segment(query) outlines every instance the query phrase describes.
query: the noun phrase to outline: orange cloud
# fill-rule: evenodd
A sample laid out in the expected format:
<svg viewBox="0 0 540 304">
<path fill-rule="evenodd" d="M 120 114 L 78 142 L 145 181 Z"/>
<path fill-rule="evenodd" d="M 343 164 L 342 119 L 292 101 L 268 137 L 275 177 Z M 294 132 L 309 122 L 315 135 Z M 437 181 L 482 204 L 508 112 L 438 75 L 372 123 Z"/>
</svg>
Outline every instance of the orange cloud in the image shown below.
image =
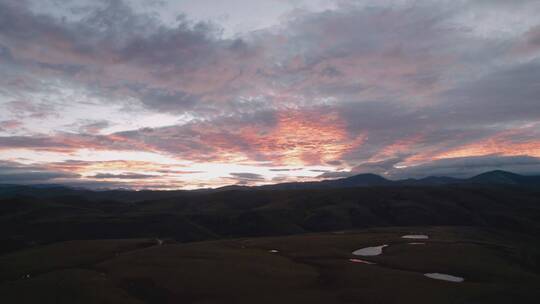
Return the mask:
<svg viewBox="0 0 540 304">
<path fill-rule="evenodd" d="M 505 156 L 512 156 L 525 155 L 529 156 L 540 157 L 540 141 L 533 141 L 529 142 L 515 143 L 504 141 L 498 141 L 495 139 L 489 139 L 484 141 L 464 146 L 435 156 L 434 159 L 452 158 L 461 157 L 482 156 L 494 154 Z"/>
<path fill-rule="evenodd" d="M 384 147 L 368 160 L 368 162 L 375 162 L 398 156 L 400 154 L 405 153 L 409 153 L 414 150 L 415 146 L 421 142 L 424 137 L 422 134 L 419 134 L 414 136 L 397 140 L 391 144 Z"/>
<path fill-rule="evenodd" d="M 68 170 L 73 172 L 82 173 L 105 171 L 139 171 L 146 172 L 164 170 L 169 166 L 156 163 L 144 161 L 127 161 L 115 160 L 113 161 L 72 161 L 53 163 L 49 164 L 48 167 L 61 170 Z"/>
<path fill-rule="evenodd" d="M 277 123 L 273 129 L 265 133 L 250 127 L 243 128 L 241 132 L 243 138 L 252 145 L 257 153 L 276 163 L 286 165 L 302 165 L 321 164 L 329 161 L 338 160 L 346 153 L 364 142 L 365 135 L 361 134 L 352 138 L 348 135 L 344 124 L 336 113 L 304 112 L 292 110 L 278 112 Z"/>
<path fill-rule="evenodd" d="M 454 158 L 459 157 L 481 156 L 495 154 L 505 156 L 512 156 L 525 155 L 537 157 L 540 157 L 540 140 L 536 139 L 532 139 L 527 141 L 515 141 L 518 139 L 522 140 L 523 138 L 522 134 L 523 130 L 519 129 L 502 132 L 489 138 L 454 149 L 444 152 L 434 156 L 434 159 Z"/>
</svg>

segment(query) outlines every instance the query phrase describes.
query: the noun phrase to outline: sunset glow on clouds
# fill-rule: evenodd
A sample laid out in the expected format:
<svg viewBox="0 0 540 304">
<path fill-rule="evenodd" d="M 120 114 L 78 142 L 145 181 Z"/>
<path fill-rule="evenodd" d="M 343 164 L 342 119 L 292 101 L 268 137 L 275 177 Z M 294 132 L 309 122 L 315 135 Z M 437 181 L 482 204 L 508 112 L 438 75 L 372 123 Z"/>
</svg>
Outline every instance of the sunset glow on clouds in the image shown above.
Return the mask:
<svg viewBox="0 0 540 304">
<path fill-rule="evenodd" d="M 252 0 L 206 1 L 202 10 L 199 1 L 152 1 L 104 0 L 98 1 L 0 0 L 0 183 L 57 183 L 96 188 L 118 187 L 164 189 L 188 189 L 236 184 L 251 185 L 341 177 L 370 171 L 391 178 L 420 177 L 431 175 L 468 176 L 485 170 L 504 169 L 524 173 L 540 173 L 540 19 L 539 1 L 390 1 L 290 1 L 268 0 L 254 8 Z"/>
</svg>

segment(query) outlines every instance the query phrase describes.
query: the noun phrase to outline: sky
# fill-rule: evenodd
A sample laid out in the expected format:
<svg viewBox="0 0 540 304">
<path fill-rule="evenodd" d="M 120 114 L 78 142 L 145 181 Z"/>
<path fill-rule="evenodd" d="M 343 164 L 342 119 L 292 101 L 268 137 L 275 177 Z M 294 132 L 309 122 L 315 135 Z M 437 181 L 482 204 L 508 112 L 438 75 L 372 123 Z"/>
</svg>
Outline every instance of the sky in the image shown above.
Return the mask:
<svg viewBox="0 0 540 304">
<path fill-rule="evenodd" d="M 375 173 L 390 179 L 419 178 L 431 175 L 465 177 L 496 169 L 525 174 L 540 174 L 540 0 L 429 0 L 309 0 L 181 0 L 0 0 L 0 183 L 61 184 L 90 188 L 191 189 L 233 185 L 254 185 L 344 177 L 362 173 Z"/>
</svg>

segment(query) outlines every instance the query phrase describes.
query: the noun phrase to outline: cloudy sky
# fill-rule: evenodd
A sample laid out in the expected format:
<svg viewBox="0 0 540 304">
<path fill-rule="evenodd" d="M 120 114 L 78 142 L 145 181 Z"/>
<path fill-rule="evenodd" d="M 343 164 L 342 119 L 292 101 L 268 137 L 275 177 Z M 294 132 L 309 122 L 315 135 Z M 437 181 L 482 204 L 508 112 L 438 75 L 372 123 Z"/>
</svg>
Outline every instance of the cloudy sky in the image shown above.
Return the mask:
<svg viewBox="0 0 540 304">
<path fill-rule="evenodd" d="M 369 171 L 392 179 L 438 175 L 465 177 L 495 168 L 527 174 L 540 174 L 540 0 L 448 0 L 432 1 L 384 0 L 363 1 L 333 0 L 181 0 L 0 0 L 0 183 L 56 183 L 92 187 L 118 187 L 164 189 L 187 189 L 235 184 L 249 185 L 339 177 Z"/>
</svg>

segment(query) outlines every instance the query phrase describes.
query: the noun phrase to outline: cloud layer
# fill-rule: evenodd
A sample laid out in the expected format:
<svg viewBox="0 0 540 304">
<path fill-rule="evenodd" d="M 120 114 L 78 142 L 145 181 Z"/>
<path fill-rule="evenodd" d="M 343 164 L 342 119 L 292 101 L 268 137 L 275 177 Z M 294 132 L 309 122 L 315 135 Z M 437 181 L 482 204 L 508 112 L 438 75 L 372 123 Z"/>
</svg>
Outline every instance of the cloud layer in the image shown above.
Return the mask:
<svg viewBox="0 0 540 304">
<path fill-rule="evenodd" d="M 40 167 L 27 176 L 13 169 L 0 174 L 6 182 L 10 173 L 14 182 L 53 181 L 131 183 L 141 187 L 197 187 L 234 183 L 251 184 L 341 176 L 357 172 L 375 172 L 392 178 L 443 173 L 463 177 L 491 167 L 538 174 L 537 165 L 522 165 L 540 157 L 540 22 L 536 17 L 540 11 L 540 4 L 536 1 L 378 1 L 360 4 L 355 1 L 327 1 L 324 11 L 294 9 L 266 28 L 226 36 L 218 21 L 195 21 L 179 10 L 173 22 L 162 17 L 172 5 L 166 1 L 145 11 L 137 8 L 135 1 L 109 0 L 59 4 L 51 2 L 0 0 L 0 107 L 0 160 L 21 166 Z M 127 167 L 115 166 L 122 161 Z"/>
</svg>

